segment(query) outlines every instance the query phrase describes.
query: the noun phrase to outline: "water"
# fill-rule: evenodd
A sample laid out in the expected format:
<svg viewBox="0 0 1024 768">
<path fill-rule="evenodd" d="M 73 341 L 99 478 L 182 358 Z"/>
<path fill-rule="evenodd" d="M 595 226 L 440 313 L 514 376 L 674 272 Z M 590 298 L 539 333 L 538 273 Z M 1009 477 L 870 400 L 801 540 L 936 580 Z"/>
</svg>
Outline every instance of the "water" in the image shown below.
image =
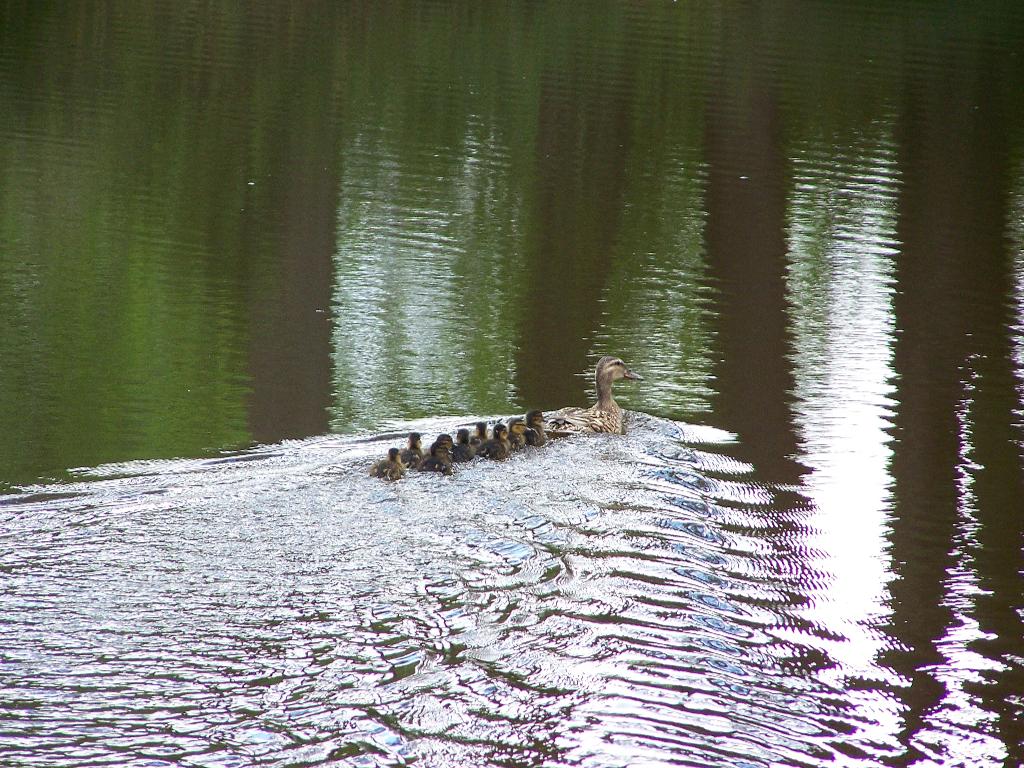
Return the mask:
<svg viewBox="0 0 1024 768">
<path fill-rule="evenodd" d="M 843 2 L 572 4 L 374 3 L 80 3 L 67 8 L 0 0 L 0 760 L 5 765 L 704 765 L 998 766 L 1024 764 L 1024 516 L 1024 12 L 1018 3 L 954 4 Z M 365 478 L 366 466 L 414 425 L 430 433 L 487 415 L 584 403 L 593 396 L 592 365 L 604 352 L 620 355 L 646 379 L 616 390 L 633 423 L 627 437 L 562 442 L 501 465 L 475 464 L 453 480 L 413 477 L 393 486 Z"/>
<path fill-rule="evenodd" d="M 98 478 L 7 500 L 3 507 L 3 740 L 7 764 L 230 765 L 268 764 L 427 765 L 827 765 L 850 756 L 883 757 L 898 750 L 897 734 L 864 711 L 895 712 L 890 690 L 845 692 L 848 675 L 892 676 L 873 663 L 862 669 L 842 648 L 871 638 L 837 636 L 808 617 L 808 594 L 831 579 L 787 539 L 806 528 L 807 509 L 788 492 L 750 480 L 751 468 L 725 454 L 728 434 L 636 415 L 629 436 L 567 439 L 499 463 L 476 461 L 452 479 L 419 475 L 391 485 L 365 477 L 366 466 L 389 442 L 323 438 L 218 460 L 138 463 L 105 468 Z M 953 734 L 953 752 L 978 754 L 970 732 Z M 452 424 L 417 423 L 429 432 Z"/>
</svg>

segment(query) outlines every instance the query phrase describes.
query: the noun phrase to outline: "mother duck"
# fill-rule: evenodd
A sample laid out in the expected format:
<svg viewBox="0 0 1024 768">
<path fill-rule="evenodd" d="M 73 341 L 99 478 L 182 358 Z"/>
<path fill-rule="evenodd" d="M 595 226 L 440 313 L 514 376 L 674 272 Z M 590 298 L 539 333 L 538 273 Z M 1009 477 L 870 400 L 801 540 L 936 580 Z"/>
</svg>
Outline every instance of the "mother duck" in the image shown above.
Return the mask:
<svg viewBox="0 0 1024 768">
<path fill-rule="evenodd" d="M 592 432 L 625 434 L 622 408 L 613 399 L 612 384 L 619 379 L 642 380 L 641 376 L 628 368 L 621 359 L 613 356 L 604 356 L 598 361 L 595 372 L 597 395 L 597 402 L 589 408 L 567 407 L 550 414 L 546 428 L 548 435 L 553 436 Z"/>
</svg>

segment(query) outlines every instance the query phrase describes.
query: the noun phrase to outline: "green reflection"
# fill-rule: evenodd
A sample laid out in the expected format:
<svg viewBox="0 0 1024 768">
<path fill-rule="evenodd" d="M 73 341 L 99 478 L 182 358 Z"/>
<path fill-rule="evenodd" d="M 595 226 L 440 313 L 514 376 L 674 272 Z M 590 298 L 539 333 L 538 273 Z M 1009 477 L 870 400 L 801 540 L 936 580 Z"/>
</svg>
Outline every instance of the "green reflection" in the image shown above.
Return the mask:
<svg viewBox="0 0 1024 768">
<path fill-rule="evenodd" d="M 698 154 L 704 129 L 699 103 L 692 103 L 670 122 L 646 124 L 653 134 L 637 143 L 647 151 L 635 160 L 634 179 L 627 195 L 628 206 L 613 257 L 614 266 L 603 296 L 604 316 L 591 352 L 595 359 L 606 351 L 628 356 L 630 364 L 642 371 L 646 384 L 635 387 L 622 387 L 617 397 L 627 407 L 681 419 L 710 411 L 713 341 L 709 325 L 712 298 L 704 255 L 704 174 Z"/>
<path fill-rule="evenodd" d="M 278 37 L 273 27 L 303 21 L 298 17 L 262 17 L 225 2 L 198 19 L 127 3 L 100 9 L 86 4 L 58 12 L 5 12 L 0 69 L 0 325 L 0 482 L 16 483 L 59 474 L 66 468 L 130 458 L 202 454 L 251 442 L 249 354 L 260 333 L 252 324 L 253 302 L 265 299 L 280 280 L 271 264 L 276 259 L 274 213 L 262 205 L 282 203 L 254 185 L 286 168 L 290 159 L 274 156 L 275 138 L 299 121 L 281 107 L 302 105 L 287 74 L 287 62 L 313 40 Z M 323 115 L 320 104 L 306 103 L 305 113 Z"/>
<path fill-rule="evenodd" d="M 487 137 L 466 136 L 465 158 L 458 167 L 430 168 L 409 161 L 396 170 L 397 161 L 388 161 L 386 147 L 375 147 L 367 164 L 346 163 L 339 207 L 334 299 L 335 327 L 333 336 L 336 398 L 331 424 L 339 432 L 378 426 L 389 419 L 444 413 L 487 413 L 509 410 L 512 403 L 511 370 L 516 341 L 514 307 L 518 301 L 519 246 L 514 229 L 517 202 L 506 175 L 495 171 L 503 163 L 504 151 Z M 422 188 L 422 178 L 432 176 L 446 181 Z M 424 165 L 431 166 L 435 153 L 423 147 Z M 350 161 L 359 150 L 351 148 L 347 156 Z"/>
<path fill-rule="evenodd" d="M 807 139 L 800 126 L 813 126 L 829 151 L 806 160 L 813 167 L 857 153 L 875 123 L 898 135 L 934 57 L 964 55 L 956 76 L 984 83 L 1005 119 L 1008 145 L 1020 145 L 1021 66 L 1013 55 L 1018 7 L 997 5 L 986 11 L 835 4 L 831 7 L 594 3 L 584 12 L 571 4 L 367 3 L 241 6 L 224 0 L 184 10 L 172 5 L 117 2 L 60 8 L 0 1 L 0 478 L 11 483 L 114 459 L 197 454 L 281 437 L 375 428 L 392 419 L 448 413 L 494 413 L 586 402 L 595 356 L 619 353 L 647 376 L 644 385 L 620 390 L 629 407 L 684 418 L 718 419 L 738 424 L 720 403 L 750 410 L 744 395 L 722 397 L 733 384 L 713 379 L 719 357 L 737 358 L 714 329 L 727 326 L 742 343 L 749 321 L 720 301 L 723 275 L 739 284 L 761 255 L 755 242 L 732 273 L 713 262 L 706 228 L 712 171 L 730 183 L 715 188 L 730 229 L 757 221 L 761 235 L 787 226 L 766 203 L 776 179 L 758 179 L 764 199 L 742 199 L 737 180 L 749 153 L 772 156 L 763 168 L 785 168 Z M 768 286 L 749 281 L 782 327 L 799 326 L 801 350 L 821 343 L 819 327 L 831 309 L 814 305 L 823 283 L 838 280 L 819 260 L 805 259 L 791 324 Z M 786 346 L 774 333 L 764 355 L 788 367 Z M 741 126 L 753 127 L 758 146 L 737 146 Z M 760 358 L 738 359 L 740 378 Z M 867 181 L 888 194 L 887 178 Z M 818 190 L 802 190 L 810 207 Z M 777 418 L 763 432 L 781 432 Z"/>
<path fill-rule="evenodd" d="M 632 404 L 671 414 L 707 411 L 710 334 L 704 324 L 708 301 L 702 297 L 701 174 L 702 113 L 708 12 L 665 8 L 642 13 L 612 4 L 582 16 L 563 4 L 548 4 L 535 14 L 507 7 L 485 17 L 463 9 L 418 14 L 416 27 L 387 23 L 391 13 L 383 9 L 357 54 L 372 67 L 352 67 L 346 83 L 335 271 L 333 355 L 335 364 L 332 428 L 341 431 L 377 427 L 391 419 L 447 413 L 495 413 L 585 401 L 590 379 L 577 377 L 605 347 L 635 360 L 660 383 Z M 636 46 L 656 29 L 661 36 Z"/>
<path fill-rule="evenodd" d="M 1014 157 L 1010 202 L 1009 206 L 1008 235 L 1012 243 L 1014 323 L 1012 327 L 1014 334 L 1012 339 L 1014 370 L 1017 381 L 1020 406 L 1015 413 L 1017 428 L 1024 432 L 1024 156 Z M 1024 455 L 1024 434 L 1017 440 Z"/>
</svg>

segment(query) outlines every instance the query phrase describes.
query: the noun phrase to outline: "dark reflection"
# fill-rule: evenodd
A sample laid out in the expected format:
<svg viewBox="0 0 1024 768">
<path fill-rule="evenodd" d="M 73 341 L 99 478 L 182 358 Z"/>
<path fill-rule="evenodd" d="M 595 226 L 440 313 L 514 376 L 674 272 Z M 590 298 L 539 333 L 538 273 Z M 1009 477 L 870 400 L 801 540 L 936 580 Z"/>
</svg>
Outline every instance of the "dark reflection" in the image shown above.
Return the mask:
<svg viewBox="0 0 1024 768">
<path fill-rule="evenodd" d="M 328 430 L 328 411 L 331 401 L 330 318 L 333 249 L 336 224 L 340 130 L 334 91 L 337 83 L 333 76 L 300 79 L 300 84 L 274 94 L 273 113 L 276 119 L 268 125 L 267 142 L 273 147 L 259 165 L 248 169 L 252 184 L 246 203 L 243 246 L 249 254 L 260 254 L 273 265 L 273 280 L 268 282 L 267 293 L 251 304 L 254 333 L 250 342 L 251 398 L 249 402 L 249 423 L 254 440 L 264 442 L 323 433 Z M 285 68 L 297 72 L 321 71 L 334 75 L 341 65 L 341 53 L 335 43 L 340 30 L 333 18 L 314 13 L 302 20 L 309 32 L 283 52 Z M 277 211 L 277 224 L 270 234 L 264 219 L 267 211 Z"/>
<path fill-rule="evenodd" d="M 622 387 L 615 397 L 633 409 L 679 418 L 703 418 L 711 411 L 714 309 L 705 250 L 706 163 L 704 145 L 707 76 L 702 63 L 711 55 L 712 39 L 700 38 L 670 56 L 665 51 L 630 62 L 634 80 L 641 82 L 648 101 L 663 106 L 633 119 L 622 198 L 624 203 L 611 249 L 610 270 L 599 300 L 601 307 L 600 325 L 590 342 L 590 361 L 607 352 L 622 353 L 646 376 L 644 385 Z M 653 22 L 668 40 L 685 39 L 693 28 L 703 28 L 710 23 L 710 12 L 694 8 L 690 14 L 670 13 L 653 20 L 643 13 L 629 19 L 631 37 L 642 38 Z M 593 382 L 587 376 L 588 395 L 594 398 Z"/>
<path fill-rule="evenodd" d="M 923 758 L 958 706 L 948 698 L 964 685 L 961 674 L 946 671 L 960 666 L 950 650 L 950 636 L 966 622 L 984 621 L 981 631 L 1020 633 L 1019 615 L 1010 619 L 996 607 L 1003 600 L 988 601 L 963 592 L 956 573 L 990 589 L 1006 584 L 1008 562 L 991 542 L 1008 535 L 1018 555 L 1021 529 L 1016 512 L 1004 517 L 1021 496 L 1021 467 L 1011 428 L 1013 389 L 1008 332 L 1012 265 L 1005 236 L 1008 142 L 1003 96 L 982 79 L 993 62 L 981 51 L 971 68 L 939 66 L 910 75 L 899 135 L 904 184 L 901 196 L 895 316 L 900 333 L 896 347 L 899 408 L 895 426 L 896 450 L 892 465 L 896 499 L 891 538 L 894 567 L 892 631 L 908 651 L 889 654 L 889 660 L 911 685 L 901 694 L 907 705 L 902 735 L 907 761 Z M 1004 747 L 1012 749 L 1019 740 L 1019 702 L 994 708 Z"/>
<path fill-rule="evenodd" d="M 798 452 L 788 401 L 795 384 L 788 354 L 784 273 L 786 252 L 785 225 L 787 175 L 779 86 L 771 77 L 765 56 L 770 51 L 758 44 L 762 15 L 751 12 L 722 31 L 722 64 L 709 92 L 705 140 L 708 168 L 706 238 L 709 269 L 719 296 L 716 304 L 719 357 L 715 371 L 717 380 L 715 409 L 718 419 L 740 435 L 740 453 L 772 476 L 795 482 L 803 470 L 795 462 Z"/>
<path fill-rule="evenodd" d="M 971 267 L 958 291 L 985 299 L 964 307 L 964 331 L 969 356 L 962 367 L 963 389 L 960 418 L 968 423 L 961 426 L 961 459 L 957 469 L 961 518 L 970 523 L 962 536 L 965 559 L 972 564 L 978 590 L 973 615 L 978 624 L 978 636 L 969 649 L 987 659 L 1001 659 L 1002 663 L 965 688 L 979 699 L 980 709 L 995 716 L 993 730 L 1010 755 L 1020 754 L 1024 743 L 1024 700 L 999 695 L 998 691 L 1024 690 L 1024 667 L 1010 660 L 1020 658 L 1020 638 L 1024 637 L 1024 593 L 1019 576 L 1024 535 L 1024 517 L 1018 512 L 1024 493 L 1021 410 L 1024 400 L 1014 368 L 1014 329 L 1020 329 L 1015 281 L 1017 267 L 1007 229 L 1020 226 L 1020 208 L 1011 204 L 1007 191 L 1020 182 L 1011 175 L 1012 156 L 1002 97 L 984 88 L 973 94 L 977 113 L 965 130 L 972 170 L 964 183 L 972 237 L 964 247 Z M 985 56 L 979 69 L 991 73 L 993 62 Z M 985 253 L 989 258 L 968 258 Z"/>
<path fill-rule="evenodd" d="M 68 13 L 43 14 L 6 7 L 5 42 L 1 78 L 3 150 L 0 159 L 5 215 L 0 223 L 0 353 L 7 362 L 0 367 L 0 460 L 5 480 L 26 480 L 70 467 L 134 457 L 199 454 L 262 440 L 325 430 L 328 389 L 327 330 L 330 243 L 333 238 L 334 140 L 323 104 L 331 99 L 331 71 L 300 90 L 292 82 L 295 73 L 331 62 L 324 47 L 336 45 L 327 16 L 265 8 L 251 13 L 226 7 L 200 20 L 167 7 L 83 4 Z M 125 35 L 106 34 L 109 27 L 131 30 Z M 297 36 L 278 34 L 290 25 Z"/>
<path fill-rule="evenodd" d="M 575 72 L 565 72 L 565 62 L 552 58 L 540 75 L 535 153 L 536 186 L 529 191 L 535 228 L 526 243 L 521 341 L 517 361 L 519 397 L 531 407 L 552 408 L 582 400 L 584 385 L 572 375 L 593 368 L 587 354 L 593 332 L 600 322 L 601 298 L 612 269 L 611 257 L 621 225 L 627 185 L 626 163 L 633 146 L 632 127 L 635 121 L 630 64 L 636 52 L 631 51 L 620 57 L 605 57 L 596 43 L 609 37 L 610 29 L 593 27 L 597 40 L 576 33 L 576 14 L 568 10 L 559 16 L 555 32 L 570 54 Z M 587 83 L 582 88 L 566 89 L 566 79 Z M 583 75 L 588 72 L 599 75 L 590 79 Z"/>
</svg>

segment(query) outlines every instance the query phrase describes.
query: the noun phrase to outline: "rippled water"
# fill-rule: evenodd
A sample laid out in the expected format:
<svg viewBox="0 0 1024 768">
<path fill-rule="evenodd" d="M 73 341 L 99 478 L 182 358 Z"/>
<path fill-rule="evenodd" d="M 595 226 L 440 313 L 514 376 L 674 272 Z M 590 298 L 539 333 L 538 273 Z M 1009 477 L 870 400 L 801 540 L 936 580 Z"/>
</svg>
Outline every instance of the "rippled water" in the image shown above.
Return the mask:
<svg viewBox="0 0 1024 768">
<path fill-rule="evenodd" d="M 582 9 L 560 0 L 258 3 L 106 0 L 61 5 L 0 0 L 0 495 L 0 765 L 723 765 L 992 766 L 1024 762 L 1024 99 L 1024 5 L 1018 2 L 592 2 Z M 432 432 L 474 415 L 586 403 L 599 355 L 620 355 L 646 379 L 616 392 L 635 420 L 629 436 L 565 442 L 499 466 L 476 464 L 453 480 L 413 477 L 394 486 L 368 480 L 364 467 L 414 423 Z"/>
<path fill-rule="evenodd" d="M 815 535 L 808 501 L 789 489 L 761 481 L 750 466 L 730 457 L 730 434 L 633 413 L 629 435 L 569 438 L 498 463 L 475 461 L 451 479 L 417 474 L 393 485 L 365 477 L 366 468 L 394 439 L 320 438 L 208 461 L 146 462 L 104 467 L 90 480 L 3 498 L 0 508 L 0 649 L 0 734 L 6 765 L 403 765 L 823 765 L 873 765 L 901 754 L 900 676 L 876 660 L 897 642 L 882 629 L 833 623 L 837 575 L 815 565 L 831 553 L 811 551 Z M 935 753 L 976 765 L 1001 765 L 1001 753 L 968 722 L 941 724 Z M 451 420 L 409 424 L 426 432 L 455 427 Z"/>
</svg>

